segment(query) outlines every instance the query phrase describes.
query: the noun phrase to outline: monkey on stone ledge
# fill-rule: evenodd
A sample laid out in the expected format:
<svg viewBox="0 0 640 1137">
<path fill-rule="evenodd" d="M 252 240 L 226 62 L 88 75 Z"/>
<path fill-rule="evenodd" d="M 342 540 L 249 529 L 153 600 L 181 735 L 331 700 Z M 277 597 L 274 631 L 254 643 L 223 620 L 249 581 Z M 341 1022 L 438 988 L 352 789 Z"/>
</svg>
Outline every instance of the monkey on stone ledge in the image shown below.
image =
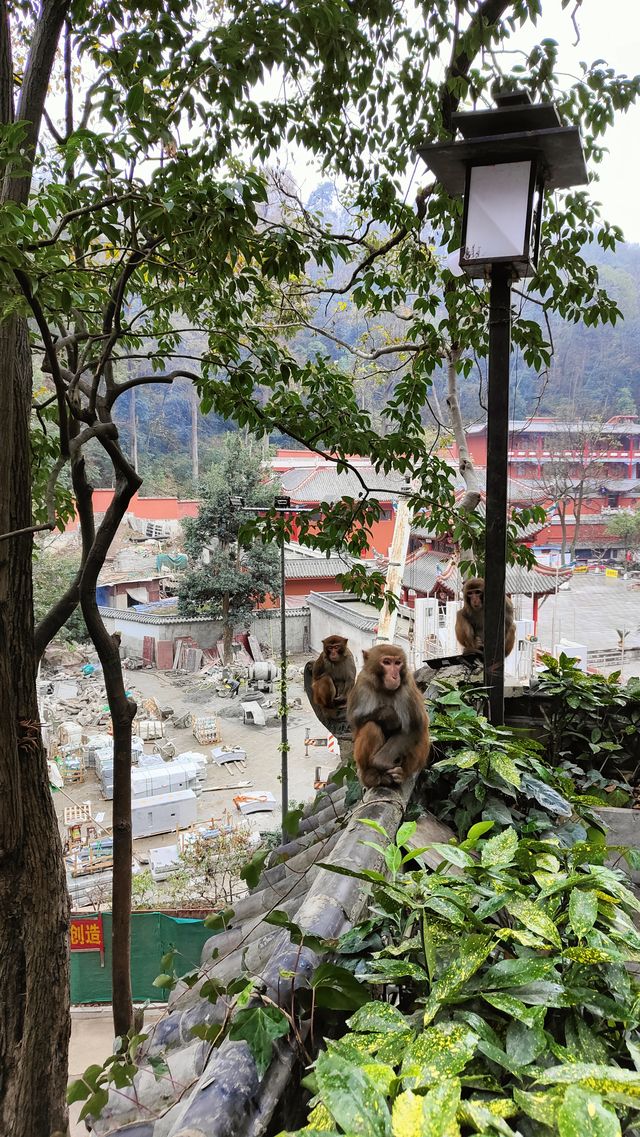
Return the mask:
<svg viewBox="0 0 640 1137">
<path fill-rule="evenodd" d="M 402 649 L 391 645 L 377 645 L 363 652 L 364 666 L 348 699 L 347 714 L 354 739 L 354 753 L 359 779 L 365 787 L 398 786 L 426 765 L 430 747 L 429 722 L 424 704 Z"/>
<path fill-rule="evenodd" d="M 475 653 L 484 649 L 484 580 L 480 578 L 471 578 L 463 585 L 463 607 L 457 612 L 455 628 L 456 638 L 463 648 L 463 654 Z M 514 647 L 516 630 L 513 613 L 513 604 L 509 598 L 505 596 L 505 656 L 509 655 Z"/>
<path fill-rule="evenodd" d="M 312 666 L 312 688 L 313 702 L 322 710 L 329 713 L 345 706 L 347 697 L 355 682 L 356 666 L 346 638 L 338 635 L 332 635 L 323 640 L 323 650 Z"/>
</svg>

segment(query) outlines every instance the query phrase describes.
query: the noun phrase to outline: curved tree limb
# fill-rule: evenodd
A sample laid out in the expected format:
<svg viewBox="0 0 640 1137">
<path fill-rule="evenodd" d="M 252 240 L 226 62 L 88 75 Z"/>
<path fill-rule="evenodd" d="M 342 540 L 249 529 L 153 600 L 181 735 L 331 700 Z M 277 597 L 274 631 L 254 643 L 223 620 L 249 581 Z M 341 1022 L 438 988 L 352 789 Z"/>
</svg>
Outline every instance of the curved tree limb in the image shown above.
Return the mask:
<svg viewBox="0 0 640 1137">
<path fill-rule="evenodd" d="M 117 1035 L 127 1034 L 133 1023 L 130 966 L 131 859 L 132 855 L 131 816 L 131 725 L 136 712 L 136 703 L 127 697 L 119 652 L 120 637 L 107 632 L 97 605 L 96 588 L 98 576 L 114 537 L 130 502 L 142 481 L 124 457 L 117 443 L 101 434 L 99 440 L 111 458 L 117 473 L 114 496 L 94 537 L 86 558 L 80 581 L 80 602 L 87 627 L 101 662 L 113 729 L 114 779 L 113 818 L 112 977 L 114 1030 Z M 86 479 L 83 458 L 74 460 L 78 475 L 77 503 L 81 526 L 90 534 L 94 524 L 91 487 Z"/>
</svg>

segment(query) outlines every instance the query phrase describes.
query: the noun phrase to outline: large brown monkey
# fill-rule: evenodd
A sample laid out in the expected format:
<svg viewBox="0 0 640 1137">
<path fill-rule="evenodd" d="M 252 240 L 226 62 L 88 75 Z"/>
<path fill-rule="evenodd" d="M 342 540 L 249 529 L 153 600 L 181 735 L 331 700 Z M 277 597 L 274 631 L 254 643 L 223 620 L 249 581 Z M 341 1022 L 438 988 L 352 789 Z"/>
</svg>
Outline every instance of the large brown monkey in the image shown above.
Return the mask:
<svg viewBox="0 0 640 1137">
<path fill-rule="evenodd" d="M 463 589 L 463 607 L 457 612 L 455 630 L 456 637 L 463 648 L 463 655 L 483 650 L 484 644 L 484 580 L 480 578 L 473 578 L 465 582 Z M 514 645 L 516 632 L 511 599 L 505 596 L 505 656 L 510 654 Z"/>
<path fill-rule="evenodd" d="M 363 653 L 364 666 L 348 699 L 347 714 L 354 739 L 354 754 L 360 780 L 365 787 L 397 786 L 425 766 L 429 751 L 429 722 L 422 698 L 408 669 L 404 652 L 396 646 L 378 645 Z"/>
<path fill-rule="evenodd" d="M 353 655 L 348 647 L 348 639 L 338 635 L 333 635 L 323 639 L 323 651 L 314 663 L 312 673 L 312 689 L 313 701 L 326 713 L 345 706 L 349 694 L 355 683 L 356 667 Z"/>
</svg>

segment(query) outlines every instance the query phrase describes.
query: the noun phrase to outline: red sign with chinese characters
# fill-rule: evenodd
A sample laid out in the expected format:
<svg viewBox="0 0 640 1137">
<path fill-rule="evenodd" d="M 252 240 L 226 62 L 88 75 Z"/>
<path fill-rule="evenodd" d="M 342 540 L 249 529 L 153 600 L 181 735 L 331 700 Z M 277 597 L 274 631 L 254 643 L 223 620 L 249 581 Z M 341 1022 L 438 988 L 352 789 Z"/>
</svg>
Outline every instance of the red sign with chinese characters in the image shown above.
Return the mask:
<svg viewBox="0 0 640 1137">
<path fill-rule="evenodd" d="M 104 950 L 104 941 L 102 919 L 101 915 L 87 917 L 72 917 L 70 931 L 70 947 L 72 951 L 99 951 L 103 956 Z"/>
</svg>

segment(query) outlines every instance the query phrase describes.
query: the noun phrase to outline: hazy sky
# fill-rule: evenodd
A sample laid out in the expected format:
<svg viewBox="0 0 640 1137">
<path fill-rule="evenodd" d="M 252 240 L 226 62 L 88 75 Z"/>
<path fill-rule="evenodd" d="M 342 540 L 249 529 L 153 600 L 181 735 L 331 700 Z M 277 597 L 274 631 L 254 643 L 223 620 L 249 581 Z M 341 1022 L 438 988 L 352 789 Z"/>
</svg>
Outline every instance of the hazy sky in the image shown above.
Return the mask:
<svg viewBox="0 0 640 1137">
<path fill-rule="evenodd" d="M 527 44 L 548 36 L 559 42 L 562 69 L 568 71 L 580 60 L 590 63 L 602 58 L 618 72 L 623 72 L 630 76 L 640 72 L 640 0 L 584 0 L 576 18 L 580 34 L 580 43 L 574 48 L 575 33 L 570 18 L 571 3 L 568 11 L 562 11 L 560 0 L 542 0 L 543 17 L 533 35 L 527 31 Z M 614 128 L 605 136 L 604 144 L 610 151 L 599 169 L 600 182 L 591 186 L 592 196 L 603 203 L 603 214 L 609 221 L 622 227 L 627 241 L 640 243 L 640 105 L 636 105 L 630 112 L 620 117 Z"/>
<path fill-rule="evenodd" d="M 543 38 L 554 38 L 559 44 L 558 71 L 567 77 L 567 86 L 581 73 L 579 62 L 593 63 L 602 59 L 619 74 L 635 75 L 640 72 L 640 0 L 584 0 L 575 16 L 580 38 L 576 46 L 576 30 L 571 18 L 574 0 L 563 11 L 560 0 L 542 0 L 543 16 L 535 27 L 529 25 L 514 35 L 510 47 L 527 51 Z M 598 168 L 599 182 L 590 184 L 592 198 L 603 203 L 602 216 L 621 227 L 628 242 L 640 243 L 640 102 L 631 111 L 619 116 L 615 126 L 599 142 L 610 152 Z M 320 179 L 317 169 L 294 147 L 284 146 L 282 158 L 284 167 L 289 167 L 304 193 L 309 193 Z M 420 179 L 425 170 L 418 162 L 411 179 Z"/>
</svg>

